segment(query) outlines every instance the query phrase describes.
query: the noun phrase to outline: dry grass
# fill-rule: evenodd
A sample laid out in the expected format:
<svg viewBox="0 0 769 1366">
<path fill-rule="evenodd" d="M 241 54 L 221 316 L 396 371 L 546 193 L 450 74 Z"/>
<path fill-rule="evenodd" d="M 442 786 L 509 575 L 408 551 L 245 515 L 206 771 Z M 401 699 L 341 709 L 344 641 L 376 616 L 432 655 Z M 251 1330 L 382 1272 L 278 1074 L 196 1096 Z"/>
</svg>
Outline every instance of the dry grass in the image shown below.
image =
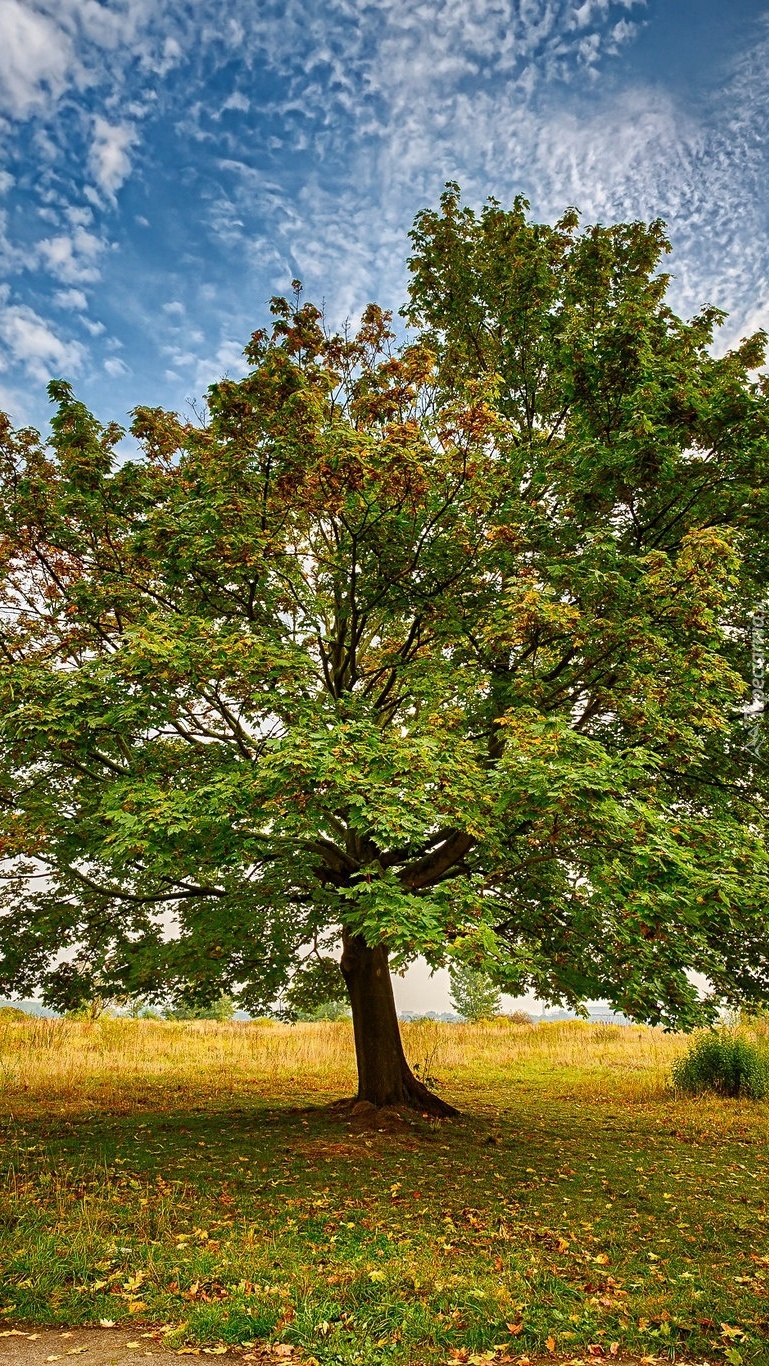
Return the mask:
<svg viewBox="0 0 769 1366">
<path fill-rule="evenodd" d="M 225 1099 L 237 1093 L 269 1096 L 286 1087 L 301 1099 L 353 1093 L 355 1082 L 352 1030 L 349 1022 L 312 1024 L 173 1022 L 103 1018 L 94 1022 L 32 1019 L 0 1022 L 0 1070 L 6 1102 L 15 1110 L 32 1107 L 120 1109 L 165 1097 L 180 1105 L 202 1095 Z M 601 1095 L 608 1089 L 629 1102 L 643 1101 L 665 1090 L 670 1067 L 685 1045 L 684 1039 L 646 1028 L 563 1022 L 526 1027 L 502 1020 L 474 1025 L 453 1025 L 429 1021 L 411 1022 L 402 1027 L 407 1054 L 422 1076 L 431 1077 L 450 1095 L 484 1076 L 488 1082 L 567 1081 L 572 1094 Z"/>
</svg>

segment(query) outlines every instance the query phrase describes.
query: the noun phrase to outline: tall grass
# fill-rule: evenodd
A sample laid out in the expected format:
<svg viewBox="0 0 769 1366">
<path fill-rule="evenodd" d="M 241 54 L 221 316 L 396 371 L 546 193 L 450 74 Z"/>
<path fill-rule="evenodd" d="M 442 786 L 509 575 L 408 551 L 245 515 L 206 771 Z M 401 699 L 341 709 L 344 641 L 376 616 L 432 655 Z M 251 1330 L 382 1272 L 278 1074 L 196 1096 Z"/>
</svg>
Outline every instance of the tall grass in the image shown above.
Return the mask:
<svg viewBox="0 0 769 1366">
<path fill-rule="evenodd" d="M 355 1075 L 352 1029 L 349 1021 L 286 1025 L 270 1022 L 173 1022 L 105 1018 L 93 1021 L 30 1019 L 0 1021 L 0 1077 L 5 1098 L 13 1111 L 30 1106 L 59 1110 L 71 1107 L 119 1110 L 152 1103 L 174 1108 L 189 1103 L 273 1094 L 280 1087 L 301 1100 L 354 1093 Z M 686 1041 L 645 1027 L 620 1027 L 571 1021 L 525 1026 L 502 1019 L 470 1026 L 418 1020 L 402 1026 L 407 1055 L 420 1074 L 450 1094 L 481 1083 L 568 1084 L 572 1094 L 616 1092 L 632 1103 L 659 1092 Z"/>
</svg>

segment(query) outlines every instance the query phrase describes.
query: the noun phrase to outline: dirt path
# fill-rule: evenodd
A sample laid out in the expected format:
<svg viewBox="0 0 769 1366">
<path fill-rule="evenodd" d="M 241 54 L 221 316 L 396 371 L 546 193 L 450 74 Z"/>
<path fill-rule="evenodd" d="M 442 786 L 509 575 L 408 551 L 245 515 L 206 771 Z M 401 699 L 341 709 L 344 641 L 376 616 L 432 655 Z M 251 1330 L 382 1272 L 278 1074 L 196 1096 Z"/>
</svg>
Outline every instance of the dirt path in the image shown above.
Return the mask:
<svg viewBox="0 0 769 1366">
<path fill-rule="evenodd" d="M 173 1356 L 224 1356 L 224 1348 L 193 1348 L 173 1349 L 165 1346 L 163 1332 L 142 1330 L 74 1328 L 67 1330 L 42 1328 L 23 1330 L 13 1329 L 0 1331 L 0 1366 L 52 1366 L 55 1362 L 63 1366 L 76 1366 L 78 1358 L 83 1357 L 83 1366 L 136 1366 L 148 1357 Z M 279 1346 L 275 1348 L 252 1348 L 248 1352 L 238 1349 L 226 1353 L 231 1362 L 235 1359 L 264 1366 L 291 1366 L 294 1351 L 289 1347 Z"/>
</svg>

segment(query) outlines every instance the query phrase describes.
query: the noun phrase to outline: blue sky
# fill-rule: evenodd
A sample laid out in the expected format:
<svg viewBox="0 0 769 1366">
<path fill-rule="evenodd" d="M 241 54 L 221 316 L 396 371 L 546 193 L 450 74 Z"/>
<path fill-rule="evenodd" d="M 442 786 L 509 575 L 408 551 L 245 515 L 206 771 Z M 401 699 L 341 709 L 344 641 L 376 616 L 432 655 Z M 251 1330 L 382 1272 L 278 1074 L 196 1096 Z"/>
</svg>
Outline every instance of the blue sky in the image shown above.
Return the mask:
<svg viewBox="0 0 769 1366">
<path fill-rule="evenodd" d="M 525 192 L 537 217 L 551 218 L 575 203 L 588 221 L 663 216 L 672 235 L 675 303 L 685 313 L 710 300 L 731 312 L 726 341 L 769 322 L 769 2 L 762 0 L 299 0 L 0 0 L 0 404 L 18 421 L 46 421 L 45 379 L 64 375 L 101 417 L 123 421 L 137 402 L 181 409 L 222 372 L 238 373 L 243 343 L 264 320 L 269 298 L 299 276 L 335 322 L 356 314 L 370 298 L 397 309 L 404 300 L 408 229 L 418 208 L 436 202 L 445 179 L 457 179 L 473 202 Z"/>
</svg>

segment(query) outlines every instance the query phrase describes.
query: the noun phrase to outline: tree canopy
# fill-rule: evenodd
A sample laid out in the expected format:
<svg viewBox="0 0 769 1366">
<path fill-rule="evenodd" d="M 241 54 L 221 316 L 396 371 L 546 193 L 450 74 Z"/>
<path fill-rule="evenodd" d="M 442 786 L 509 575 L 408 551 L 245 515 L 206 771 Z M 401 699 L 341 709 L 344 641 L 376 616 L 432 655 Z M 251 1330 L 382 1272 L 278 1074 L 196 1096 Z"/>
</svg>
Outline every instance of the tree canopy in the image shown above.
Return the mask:
<svg viewBox="0 0 769 1366">
<path fill-rule="evenodd" d="M 719 358 L 714 355 L 715 308 L 684 322 L 668 306 L 661 223 L 582 227 L 571 210 L 554 226 L 531 223 L 524 201 L 472 211 L 450 185 L 438 210 L 421 213 L 414 227 L 407 342 L 398 345 L 388 314 L 370 305 L 357 331 L 333 334 L 312 304 L 274 299 L 272 327 L 251 337 L 246 378 L 213 385 L 203 422 L 140 406 L 133 413 L 134 455 L 118 458 L 119 426 L 99 423 L 62 380 L 48 386 L 56 407 L 49 441 L 5 419 L 0 438 L 0 808 L 3 861 L 0 990 L 42 990 L 46 1000 L 67 1007 L 92 994 L 173 994 L 195 1004 L 229 993 L 260 1013 L 329 953 L 341 938 L 364 1098 L 429 1103 L 403 1060 L 387 969 L 422 955 L 435 966 L 451 958 L 490 973 L 503 989 L 571 1004 L 602 997 L 633 1018 L 689 1028 L 712 1015 L 717 1003 L 769 1000 L 765 762 L 757 742 L 764 714 L 745 719 L 752 678 L 751 619 L 766 597 L 769 404 L 761 333 Z M 691 973 L 706 976 L 713 994 L 703 1001 Z"/>
</svg>

